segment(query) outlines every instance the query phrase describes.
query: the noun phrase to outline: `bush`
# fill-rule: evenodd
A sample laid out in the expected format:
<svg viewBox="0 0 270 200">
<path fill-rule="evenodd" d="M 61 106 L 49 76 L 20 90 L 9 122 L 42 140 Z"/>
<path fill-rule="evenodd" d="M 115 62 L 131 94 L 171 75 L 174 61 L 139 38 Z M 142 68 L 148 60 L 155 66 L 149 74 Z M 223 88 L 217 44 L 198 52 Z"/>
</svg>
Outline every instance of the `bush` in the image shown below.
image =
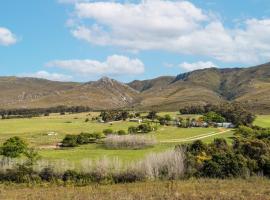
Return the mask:
<svg viewBox="0 0 270 200">
<path fill-rule="evenodd" d="M 248 171 L 247 166 L 246 160 L 242 155 L 231 153 L 225 153 L 227 154 L 221 153 L 223 154 L 217 154 L 213 155 L 212 159 L 210 160 L 205 161 L 202 171 L 203 176 L 214 178 L 218 178 L 237 177 L 246 176 Z"/>
<path fill-rule="evenodd" d="M 4 143 L 1 149 L 1 154 L 6 157 L 14 158 L 18 157 L 27 150 L 27 145 L 21 138 L 17 137 L 12 137 L 7 140 Z"/>
<path fill-rule="evenodd" d="M 82 144 L 87 144 L 96 142 L 97 140 L 102 138 L 102 134 L 100 133 L 80 133 L 77 138 L 77 143 L 81 145 Z"/>
<path fill-rule="evenodd" d="M 72 181 L 76 182 L 77 181 L 79 177 L 79 173 L 73 170 L 67 170 L 63 175 L 62 180 L 66 182 L 67 181 Z"/>
<path fill-rule="evenodd" d="M 140 133 L 148 133 L 152 131 L 154 129 L 149 125 L 151 124 L 140 124 L 137 128 L 137 132 Z"/>
<path fill-rule="evenodd" d="M 66 135 L 62 142 L 62 147 L 74 147 L 78 146 L 78 141 L 77 143 L 78 136 L 76 135 Z"/>
<path fill-rule="evenodd" d="M 104 141 L 105 147 L 109 149 L 141 149 L 154 146 L 156 143 L 155 139 L 149 137 L 132 135 L 126 135 L 122 136 L 116 135 L 109 135 Z"/>
<path fill-rule="evenodd" d="M 53 179 L 57 177 L 54 172 L 52 168 L 48 167 L 47 167 L 43 169 L 42 170 L 39 174 L 39 175 L 41 179 L 49 182 L 53 180 Z"/>
<path fill-rule="evenodd" d="M 118 133 L 116 134 L 121 135 L 127 135 L 126 131 L 122 130 L 120 130 L 116 132 Z"/>
<path fill-rule="evenodd" d="M 137 133 L 137 128 L 135 126 L 131 126 L 128 128 L 128 132 L 129 134 L 133 134 Z"/>
<path fill-rule="evenodd" d="M 115 132 L 111 129 L 104 129 L 103 132 L 105 135 L 109 135 L 114 133 Z"/>
</svg>

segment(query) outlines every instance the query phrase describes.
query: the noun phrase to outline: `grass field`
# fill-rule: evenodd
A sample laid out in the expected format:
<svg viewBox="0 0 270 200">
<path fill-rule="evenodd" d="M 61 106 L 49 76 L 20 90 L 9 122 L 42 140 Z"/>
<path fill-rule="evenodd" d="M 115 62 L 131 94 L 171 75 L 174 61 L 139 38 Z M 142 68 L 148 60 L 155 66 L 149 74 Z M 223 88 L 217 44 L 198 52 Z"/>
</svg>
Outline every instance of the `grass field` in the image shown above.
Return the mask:
<svg viewBox="0 0 270 200">
<path fill-rule="evenodd" d="M 38 186 L 8 185 L 0 185 L 0 199 L 5 200 L 13 199 L 28 200 L 36 200 L 34 199 L 49 200 L 53 199 L 64 200 L 74 199 L 83 200 L 116 200 L 195 200 L 199 199 L 206 200 L 252 200 L 256 199 L 261 200 L 270 200 L 270 180 L 261 178 L 252 178 L 250 179 L 233 179 L 229 180 L 207 179 L 197 179 L 174 181 L 168 181 L 148 182 L 128 184 L 108 185 L 91 185 L 83 187 L 69 186 L 45 185 Z"/>
<path fill-rule="evenodd" d="M 257 117 L 254 123 L 254 124 L 259 126 L 262 127 L 266 128 L 270 128 L 270 115 L 261 115 L 257 116 Z"/>
<path fill-rule="evenodd" d="M 50 160 L 59 159 L 63 159 L 76 162 L 86 159 L 98 159 L 105 156 L 109 158 L 118 157 L 124 161 L 129 161 L 143 158 L 147 154 L 153 152 L 159 152 L 167 149 L 174 148 L 176 144 L 183 143 L 185 138 L 191 138 L 191 141 L 196 140 L 197 136 L 207 136 L 202 138 L 203 141 L 210 142 L 215 138 L 222 137 L 229 140 L 233 133 L 234 132 L 230 131 L 216 135 L 210 135 L 213 133 L 218 133 L 222 131 L 215 128 L 190 128 L 188 129 L 169 126 L 168 127 L 160 126 L 156 132 L 150 133 L 155 137 L 159 143 L 152 148 L 137 150 L 108 150 L 104 148 L 102 144 L 95 144 L 83 145 L 79 147 L 67 149 L 55 149 L 56 144 L 61 141 L 66 134 L 78 134 L 82 132 L 92 132 L 96 131 L 100 132 L 106 128 L 110 128 L 116 131 L 122 129 L 127 130 L 130 125 L 137 126 L 137 123 L 131 122 L 116 122 L 112 124 L 107 123 L 89 122 L 85 122 L 86 117 L 90 119 L 100 113 L 86 113 L 62 115 L 56 114 L 45 117 L 40 117 L 28 119 L 16 119 L 0 120 L 0 141 L 1 143 L 8 138 L 15 136 L 19 136 L 26 140 L 31 146 L 39 149 L 42 158 Z M 176 111 L 175 112 L 160 113 L 160 115 L 170 114 L 173 117 L 178 115 Z M 191 116 L 181 116 L 196 118 L 196 114 Z M 52 132 L 58 135 L 47 135 Z"/>
</svg>

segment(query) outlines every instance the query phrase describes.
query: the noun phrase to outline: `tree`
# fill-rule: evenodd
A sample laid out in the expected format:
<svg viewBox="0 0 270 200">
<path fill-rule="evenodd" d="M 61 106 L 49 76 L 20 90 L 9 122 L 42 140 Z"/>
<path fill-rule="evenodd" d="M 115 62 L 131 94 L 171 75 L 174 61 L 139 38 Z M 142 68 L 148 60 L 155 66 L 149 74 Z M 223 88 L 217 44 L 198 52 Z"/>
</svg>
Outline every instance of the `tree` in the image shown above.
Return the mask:
<svg viewBox="0 0 270 200">
<path fill-rule="evenodd" d="M 203 116 L 203 120 L 206 122 L 209 122 L 222 123 L 226 121 L 224 117 L 219 114 L 212 111 L 207 113 Z"/>
<path fill-rule="evenodd" d="M 16 136 L 16 137 L 9 138 L 3 145 L 1 149 L 1 154 L 6 157 L 14 158 L 18 157 L 22 154 L 27 150 L 27 144 L 20 138 Z"/>
<path fill-rule="evenodd" d="M 156 111 L 152 111 L 148 113 L 147 118 L 151 120 L 153 120 L 157 118 L 157 112 Z"/>
</svg>

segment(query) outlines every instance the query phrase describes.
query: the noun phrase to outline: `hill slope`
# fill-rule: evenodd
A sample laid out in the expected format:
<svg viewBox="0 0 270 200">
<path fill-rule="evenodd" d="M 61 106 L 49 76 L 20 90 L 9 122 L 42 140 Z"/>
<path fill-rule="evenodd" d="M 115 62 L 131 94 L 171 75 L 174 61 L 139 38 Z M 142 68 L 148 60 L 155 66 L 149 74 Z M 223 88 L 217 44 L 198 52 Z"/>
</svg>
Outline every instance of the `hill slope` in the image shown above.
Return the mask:
<svg viewBox="0 0 270 200">
<path fill-rule="evenodd" d="M 251 110 L 264 113 L 270 113 L 270 63 L 258 66 L 247 68 L 238 68 L 218 69 L 214 68 L 198 70 L 174 76 L 164 76 L 149 80 L 140 81 L 136 80 L 130 83 L 126 84 L 104 77 L 99 80 L 86 83 L 64 83 L 32 78 L 0 77 L 0 108 L 46 107 L 61 105 L 83 105 L 92 107 L 94 109 L 109 109 L 133 107 L 147 109 L 170 110 L 175 110 L 182 106 L 232 101 L 238 101 L 243 103 Z"/>
</svg>

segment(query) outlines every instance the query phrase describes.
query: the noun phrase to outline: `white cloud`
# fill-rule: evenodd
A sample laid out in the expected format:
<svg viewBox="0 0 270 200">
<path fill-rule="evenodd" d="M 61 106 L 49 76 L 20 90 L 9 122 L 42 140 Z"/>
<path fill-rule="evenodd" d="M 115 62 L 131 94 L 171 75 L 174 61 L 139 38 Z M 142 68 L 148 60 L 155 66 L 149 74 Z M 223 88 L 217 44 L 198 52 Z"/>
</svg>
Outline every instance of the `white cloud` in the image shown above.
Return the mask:
<svg viewBox="0 0 270 200">
<path fill-rule="evenodd" d="M 56 67 L 71 71 L 81 76 L 85 76 L 106 75 L 133 75 L 142 74 L 144 71 L 144 64 L 138 59 L 131 59 L 127 57 L 118 55 L 112 55 L 107 58 L 106 61 L 102 62 L 95 60 L 60 60 L 52 61 L 46 64 L 47 67 Z"/>
<path fill-rule="evenodd" d="M 16 36 L 8 29 L 3 27 L 0 27 L 0 45 L 7 46 L 14 44 L 17 42 Z"/>
<path fill-rule="evenodd" d="M 50 73 L 46 71 L 39 71 L 35 73 L 23 74 L 20 76 L 25 77 L 30 77 L 39 78 L 55 81 L 70 81 L 72 78 L 72 76 L 56 73 Z"/>
<path fill-rule="evenodd" d="M 255 63 L 270 60 L 270 36 L 270 19 L 259 20 L 257 19 L 249 19 L 242 22 L 240 28 L 226 28 L 221 21 L 214 17 L 212 13 L 206 12 L 187 1 L 142 0 L 140 3 L 120 3 L 108 1 L 76 3 L 74 23 L 71 28 L 71 33 L 77 38 L 93 44 L 105 46 L 119 46 L 132 51 L 151 50 L 161 50 L 193 55 L 206 56 L 220 61 L 229 62 Z"/>
<path fill-rule="evenodd" d="M 184 62 L 179 65 L 180 67 L 181 68 L 186 71 L 192 71 L 200 69 L 211 68 L 217 68 L 219 67 L 210 61 L 205 62 L 201 61 L 197 62 L 191 63 Z"/>
</svg>

